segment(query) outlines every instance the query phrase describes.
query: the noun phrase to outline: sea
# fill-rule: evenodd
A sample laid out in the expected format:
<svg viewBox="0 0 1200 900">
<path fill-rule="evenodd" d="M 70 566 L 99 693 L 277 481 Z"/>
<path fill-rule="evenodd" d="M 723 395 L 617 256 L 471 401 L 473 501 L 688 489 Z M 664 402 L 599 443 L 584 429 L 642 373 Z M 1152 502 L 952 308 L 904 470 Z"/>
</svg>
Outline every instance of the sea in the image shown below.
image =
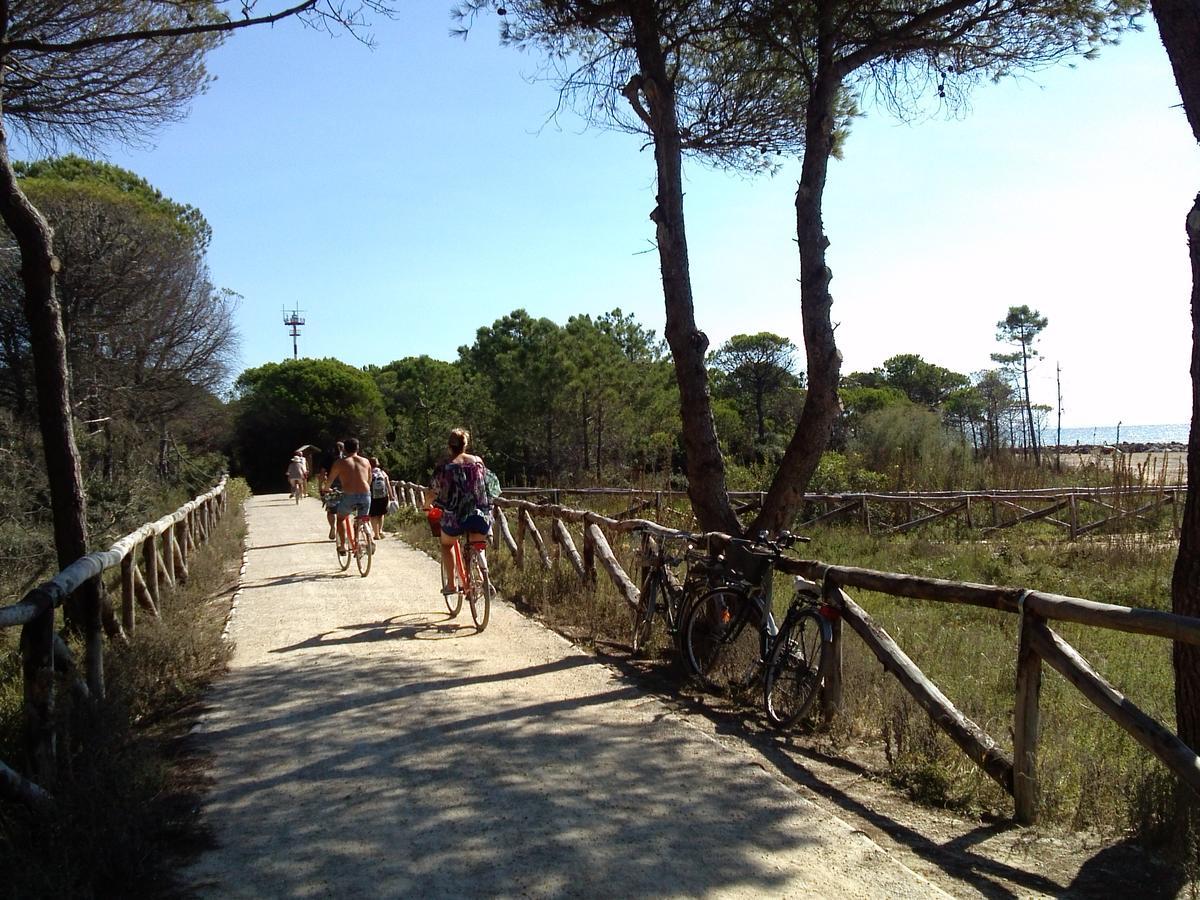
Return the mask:
<svg viewBox="0 0 1200 900">
<path fill-rule="evenodd" d="M 1061 429 L 1061 444 L 1065 447 L 1077 444 L 1094 445 L 1113 444 L 1119 442 L 1123 444 L 1167 444 L 1172 443 L 1187 444 L 1190 428 L 1189 423 L 1154 425 L 1108 425 L 1067 428 Z M 1053 427 L 1042 430 L 1042 445 L 1051 446 L 1059 442 L 1059 434 Z"/>
</svg>

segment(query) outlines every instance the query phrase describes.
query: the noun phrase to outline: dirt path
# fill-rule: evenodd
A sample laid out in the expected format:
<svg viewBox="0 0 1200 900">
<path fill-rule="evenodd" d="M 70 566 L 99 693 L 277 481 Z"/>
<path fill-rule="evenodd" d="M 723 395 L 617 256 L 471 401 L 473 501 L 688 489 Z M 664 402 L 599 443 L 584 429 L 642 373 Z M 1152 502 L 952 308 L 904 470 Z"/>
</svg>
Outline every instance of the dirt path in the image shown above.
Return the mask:
<svg viewBox="0 0 1200 900">
<path fill-rule="evenodd" d="M 312 499 L 296 507 L 281 494 L 251 498 L 246 566 L 230 629 L 236 647 L 231 672 L 217 687 L 197 731 L 201 749 L 211 755 L 214 785 L 202 811 L 219 844 L 184 873 L 200 897 L 721 896 L 925 897 L 946 895 L 864 835 L 767 771 L 753 754 L 723 744 L 621 675 L 500 602 L 485 633 L 476 635 L 466 610 L 452 621 L 441 602 L 436 564 L 394 538 L 384 540 L 368 578 L 337 572 L 321 509 Z"/>
</svg>

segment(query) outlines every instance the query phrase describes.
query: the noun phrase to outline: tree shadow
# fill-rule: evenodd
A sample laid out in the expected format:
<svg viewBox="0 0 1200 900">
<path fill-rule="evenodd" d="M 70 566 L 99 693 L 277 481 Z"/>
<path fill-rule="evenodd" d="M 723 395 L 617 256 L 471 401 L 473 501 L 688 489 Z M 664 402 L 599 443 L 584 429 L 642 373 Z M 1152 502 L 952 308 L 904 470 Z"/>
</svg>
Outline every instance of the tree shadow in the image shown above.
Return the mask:
<svg viewBox="0 0 1200 900">
<path fill-rule="evenodd" d="M 281 548 L 317 544 L 327 544 L 332 545 L 332 541 L 327 539 L 319 539 L 317 540 L 302 540 L 271 545 L 255 545 L 246 547 L 246 552 L 256 552 Z"/>
<path fill-rule="evenodd" d="M 1142 849 L 1122 844 L 1101 851 L 1081 868 L 1070 885 L 972 851 L 972 847 L 1003 833 L 1021 830 L 1013 820 L 985 823 L 947 841 L 939 841 L 874 808 L 824 780 L 803 764 L 809 759 L 863 778 L 877 778 L 877 773 L 853 761 L 827 754 L 765 727 L 754 714 L 713 697 L 685 689 L 686 677 L 677 662 L 638 662 L 631 658 L 627 652 L 601 655 L 604 662 L 681 713 L 699 715 L 711 721 L 716 733 L 736 738 L 759 754 L 774 772 L 805 787 L 854 818 L 870 824 L 923 859 L 987 897 L 1012 898 L 1034 891 L 1051 895 L 1104 896 L 1127 894 L 1132 896 L 1175 897 L 1185 882 L 1165 878 L 1161 892 L 1146 893 L 1146 873 L 1159 866 Z"/>
<path fill-rule="evenodd" d="M 273 649 L 267 652 L 275 654 L 307 649 L 395 640 L 441 640 L 473 636 L 479 632 L 473 623 L 456 622 L 448 613 L 444 613 L 441 621 L 429 621 L 424 614 L 397 615 L 383 621 L 340 626 L 337 630 L 320 633 L 297 643 Z"/>
<path fill-rule="evenodd" d="M 347 896 L 714 895 L 733 890 L 778 895 L 797 883 L 798 865 L 780 862 L 779 853 L 804 853 L 820 826 L 800 827 L 813 808 L 770 786 L 756 767 L 711 765 L 721 755 L 690 729 L 655 726 L 640 687 L 598 673 L 588 690 L 564 697 L 556 688 L 562 671 L 595 664 L 582 654 L 503 672 L 487 671 L 482 660 L 455 659 L 456 678 L 421 662 L 387 655 L 322 654 L 305 663 L 253 667 L 232 673 L 221 685 L 199 742 L 217 761 L 207 814 L 229 836 L 219 853 L 203 856 L 189 875 L 194 884 L 244 895 L 301 896 L 324 892 Z M 689 762 L 701 750 L 706 764 Z M 596 712 L 621 709 L 619 717 Z"/>
</svg>

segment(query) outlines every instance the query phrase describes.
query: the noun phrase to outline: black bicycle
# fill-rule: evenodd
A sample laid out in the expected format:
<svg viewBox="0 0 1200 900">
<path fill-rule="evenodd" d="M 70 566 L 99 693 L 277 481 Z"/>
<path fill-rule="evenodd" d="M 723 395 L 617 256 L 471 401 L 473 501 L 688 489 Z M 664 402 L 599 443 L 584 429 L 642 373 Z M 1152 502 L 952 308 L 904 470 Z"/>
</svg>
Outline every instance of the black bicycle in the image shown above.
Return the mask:
<svg viewBox="0 0 1200 900">
<path fill-rule="evenodd" d="M 749 687 L 763 668 L 779 631 L 772 613 L 772 575 L 775 563 L 795 542 L 809 540 L 782 531 L 773 541 L 763 534 L 752 540 L 732 539 L 724 554 L 725 582 L 705 591 L 684 614 L 680 631 L 683 660 L 691 673 L 706 689 L 716 692 L 740 691 Z"/>
<path fill-rule="evenodd" d="M 700 596 L 704 589 L 716 583 L 719 562 L 695 547 L 705 536 L 684 532 L 664 534 L 660 530 L 645 528 L 636 530 L 642 533 L 642 558 L 646 567 L 640 590 L 639 601 L 633 612 L 632 649 L 635 654 L 650 644 L 656 614 L 660 615 L 674 643 L 678 644 L 681 623 L 691 601 Z M 686 561 L 688 568 L 684 580 L 680 582 L 673 570 Z M 680 552 L 671 552 L 668 547 L 677 542 L 684 542 Z"/>
<path fill-rule="evenodd" d="M 823 602 L 820 585 L 799 576 L 795 576 L 793 597 L 778 633 L 768 653 L 764 678 L 764 708 L 769 721 L 779 729 L 789 728 L 810 713 L 827 676 L 827 666 L 832 658 L 830 650 L 833 638 L 831 622 L 839 616 L 838 610 Z"/>
</svg>

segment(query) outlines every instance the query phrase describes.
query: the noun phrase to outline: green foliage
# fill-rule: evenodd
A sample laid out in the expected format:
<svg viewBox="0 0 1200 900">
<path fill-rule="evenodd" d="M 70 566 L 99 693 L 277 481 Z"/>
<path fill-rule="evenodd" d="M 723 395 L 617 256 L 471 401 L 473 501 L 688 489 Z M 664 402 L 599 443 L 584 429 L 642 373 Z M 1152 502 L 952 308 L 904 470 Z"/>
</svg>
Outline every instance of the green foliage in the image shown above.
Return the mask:
<svg viewBox="0 0 1200 900">
<path fill-rule="evenodd" d="M 472 446 L 507 483 L 621 483 L 646 472 L 670 469 L 678 433 L 678 407 L 669 364 L 654 334 L 618 309 L 596 318 L 575 315 L 563 327 L 519 309 L 478 331 L 474 344 L 460 348 L 458 360 L 450 363 L 413 356 L 373 370 L 392 428 L 383 457 L 391 461 L 394 473 L 422 483 L 445 452 L 448 429 L 462 425 L 472 433 Z"/>
<path fill-rule="evenodd" d="M 114 165 L 87 159 L 74 155 L 29 162 L 16 161 L 13 165 L 14 171 L 23 181 L 22 187 L 26 192 L 52 189 L 53 185 L 69 185 L 112 198 L 124 198 L 174 223 L 182 233 L 189 235 L 199 253 L 205 252 L 211 242 L 212 228 L 197 208 L 170 200 L 143 178 L 130 171 Z"/>
<path fill-rule="evenodd" d="M 710 361 L 712 389 L 715 401 L 729 404 L 738 414 L 737 427 L 718 429 L 724 445 L 743 464 L 779 461 L 791 437 L 803 403 L 803 378 L 793 371 L 796 346 L 788 339 L 767 331 L 752 335 L 734 335 L 713 354 Z"/>
<path fill-rule="evenodd" d="M 863 417 L 856 434 L 850 443 L 850 450 L 860 458 L 865 467 L 886 477 L 888 488 L 892 490 L 929 489 L 952 489 L 962 485 L 972 457 L 958 437 L 946 429 L 937 414 L 914 405 L 886 407 Z"/>
<path fill-rule="evenodd" d="M 301 359 L 268 364 L 243 372 L 234 383 L 234 460 L 237 472 L 244 475 L 256 490 L 275 490 L 284 488 L 286 463 L 295 449 L 308 443 L 326 447 L 346 437 L 357 437 L 365 455 L 376 455 L 376 445 L 381 446 L 388 426 L 381 393 L 375 379 L 366 372 L 333 359 Z"/>
</svg>

